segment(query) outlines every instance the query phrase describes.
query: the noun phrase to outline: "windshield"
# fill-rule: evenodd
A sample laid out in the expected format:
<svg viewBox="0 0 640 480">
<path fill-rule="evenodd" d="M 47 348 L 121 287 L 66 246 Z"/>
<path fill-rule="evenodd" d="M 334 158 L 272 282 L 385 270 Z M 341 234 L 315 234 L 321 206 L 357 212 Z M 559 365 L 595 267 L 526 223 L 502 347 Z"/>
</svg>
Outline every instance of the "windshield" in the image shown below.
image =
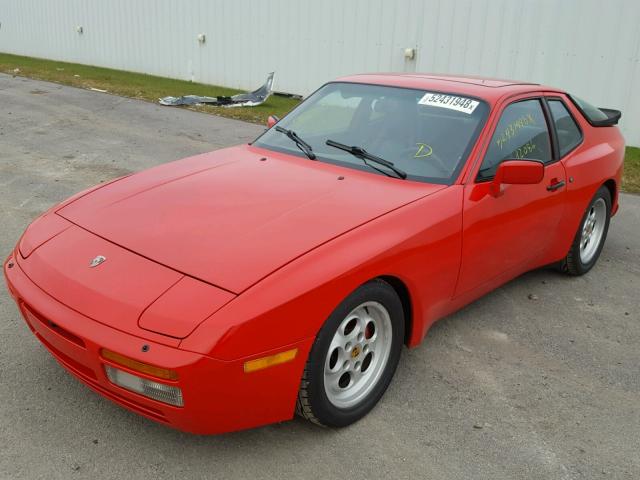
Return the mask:
<svg viewBox="0 0 640 480">
<path fill-rule="evenodd" d="M 375 174 L 387 174 L 388 167 L 365 161 L 362 157 L 327 144 L 327 140 L 361 148 L 368 153 L 393 163 L 396 168 L 407 173 L 409 179 L 435 183 L 448 184 L 454 181 L 474 143 L 487 115 L 488 107 L 484 101 L 461 95 L 385 86 L 350 83 L 329 83 L 321 88 L 277 124 L 281 130 L 269 129 L 253 143 L 257 146 L 307 158 L 291 138 L 282 133 L 282 129 L 290 130 L 309 146 L 317 160 L 369 171 Z"/>
</svg>

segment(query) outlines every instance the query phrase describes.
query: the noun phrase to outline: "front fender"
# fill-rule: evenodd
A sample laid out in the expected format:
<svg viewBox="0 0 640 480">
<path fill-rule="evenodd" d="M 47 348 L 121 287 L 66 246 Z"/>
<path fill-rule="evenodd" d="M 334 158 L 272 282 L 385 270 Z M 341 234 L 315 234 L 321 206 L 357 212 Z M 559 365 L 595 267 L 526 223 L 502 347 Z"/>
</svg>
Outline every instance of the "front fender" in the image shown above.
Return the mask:
<svg viewBox="0 0 640 480">
<path fill-rule="evenodd" d="M 461 215 L 462 187 L 452 186 L 384 215 L 321 246 L 279 269 L 238 296 L 201 324 L 194 332 L 181 342 L 180 348 L 209 355 L 220 360 L 230 360 L 272 350 L 315 336 L 326 319 L 338 304 L 357 287 L 371 279 L 382 276 L 393 276 L 402 281 L 409 291 L 414 314 L 410 344 L 415 345 L 424 335 L 428 327 L 452 296 L 459 269 L 461 242 Z"/>
</svg>

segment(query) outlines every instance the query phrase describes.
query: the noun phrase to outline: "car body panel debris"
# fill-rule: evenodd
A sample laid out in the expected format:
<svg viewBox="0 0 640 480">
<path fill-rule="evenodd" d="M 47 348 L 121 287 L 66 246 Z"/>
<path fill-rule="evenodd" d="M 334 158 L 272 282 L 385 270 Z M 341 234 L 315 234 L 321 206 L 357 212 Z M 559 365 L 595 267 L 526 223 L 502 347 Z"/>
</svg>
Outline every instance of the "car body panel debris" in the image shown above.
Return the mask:
<svg viewBox="0 0 640 480">
<path fill-rule="evenodd" d="M 265 102 L 272 93 L 274 77 L 274 71 L 268 74 L 266 82 L 259 88 L 255 91 L 229 96 L 209 97 L 205 96 L 189 95 L 178 97 L 172 97 L 170 96 L 159 99 L 159 103 L 166 106 L 195 105 L 200 105 L 204 104 L 216 106 L 235 107 L 257 106 Z"/>
</svg>

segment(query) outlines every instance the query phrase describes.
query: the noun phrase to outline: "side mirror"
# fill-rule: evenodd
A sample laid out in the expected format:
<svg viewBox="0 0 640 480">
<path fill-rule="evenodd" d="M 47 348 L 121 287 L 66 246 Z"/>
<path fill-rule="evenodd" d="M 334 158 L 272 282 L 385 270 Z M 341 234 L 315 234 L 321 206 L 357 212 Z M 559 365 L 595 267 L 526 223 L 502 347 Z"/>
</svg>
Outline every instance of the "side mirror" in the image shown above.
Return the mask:
<svg viewBox="0 0 640 480">
<path fill-rule="evenodd" d="M 268 128 L 272 128 L 280 119 L 276 116 L 275 115 L 271 115 L 268 117 L 267 124 Z"/>
<path fill-rule="evenodd" d="M 491 186 L 491 193 L 496 197 L 500 195 L 502 184 L 536 184 L 541 182 L 544 177 L 544 163 L 538 160 L 522 160 L 508 159 L 499 164 Z"/>
</svg>

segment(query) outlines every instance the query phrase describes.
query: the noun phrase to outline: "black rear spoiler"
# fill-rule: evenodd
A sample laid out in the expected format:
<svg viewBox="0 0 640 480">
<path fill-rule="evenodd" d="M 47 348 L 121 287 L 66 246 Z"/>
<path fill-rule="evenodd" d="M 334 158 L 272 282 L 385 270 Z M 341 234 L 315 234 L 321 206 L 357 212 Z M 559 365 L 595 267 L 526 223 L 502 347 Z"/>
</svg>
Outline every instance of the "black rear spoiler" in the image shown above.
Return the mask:
<svg viewBox="0 0 640 480">
<path fill-rule="evenodd" d="M 613 126 L 618 124 L 622 114 L 619 110 L 603 108 L 598 109 L 603 112 L 608 118 L 601 120 L 593 120 L 587 118 L 590 124 L 594 126 L 599 127 Z"/>
</svg>

